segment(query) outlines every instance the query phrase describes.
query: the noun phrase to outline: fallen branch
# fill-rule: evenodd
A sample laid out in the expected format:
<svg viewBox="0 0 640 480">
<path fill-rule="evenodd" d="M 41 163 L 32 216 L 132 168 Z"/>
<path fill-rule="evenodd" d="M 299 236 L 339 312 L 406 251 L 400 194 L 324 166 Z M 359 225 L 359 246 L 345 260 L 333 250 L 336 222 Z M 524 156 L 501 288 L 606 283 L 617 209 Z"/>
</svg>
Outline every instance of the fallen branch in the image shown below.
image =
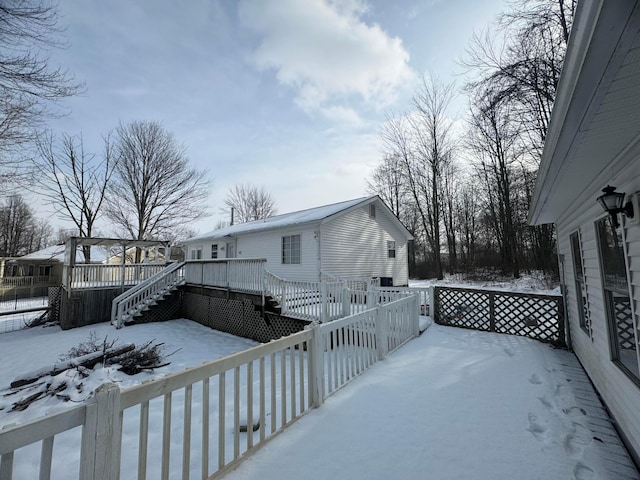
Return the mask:
<svg viewBox="0 0 640 480">
<path fill-rule="evenodd" d="M 34 383 L 39 379 L 46 376 L 55 376 L 62 372 L 71 368 L 80 367 L 91 368 L 109 358 L 120 356 L 135 349 L 135 344 L 129 344 L 104 351 L 99 351 L 78 357 L 73 358 L 36 371 L 29 372 L 11 382 L 10 388 L 17 388 Z"/>
</svg>

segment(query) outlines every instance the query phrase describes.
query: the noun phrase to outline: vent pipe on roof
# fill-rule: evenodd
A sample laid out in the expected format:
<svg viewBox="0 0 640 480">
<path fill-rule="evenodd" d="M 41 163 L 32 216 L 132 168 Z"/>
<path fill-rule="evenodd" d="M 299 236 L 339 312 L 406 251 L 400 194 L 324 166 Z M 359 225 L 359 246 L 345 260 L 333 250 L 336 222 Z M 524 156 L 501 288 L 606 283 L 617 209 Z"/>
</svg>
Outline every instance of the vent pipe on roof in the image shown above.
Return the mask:
<svg viewBox="0 0 640 480">
<path fill-rule="evenodd" d="M 235 211 L 234 207 L 231 207 L 230 214 L 231 216 L 230 221 L 230 225 L 233 226 L 234 224 L 234 217 Z"/>
</svg>

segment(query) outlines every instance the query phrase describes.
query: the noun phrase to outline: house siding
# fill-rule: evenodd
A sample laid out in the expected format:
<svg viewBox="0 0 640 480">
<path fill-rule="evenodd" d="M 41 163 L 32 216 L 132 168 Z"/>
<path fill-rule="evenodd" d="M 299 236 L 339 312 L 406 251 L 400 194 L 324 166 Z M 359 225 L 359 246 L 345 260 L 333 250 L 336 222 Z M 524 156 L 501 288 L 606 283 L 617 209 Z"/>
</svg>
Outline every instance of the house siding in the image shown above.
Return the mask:
<svg viewBox="0 0 640 480">
<path fill-rule="evenodd" d="M 567 295 L 567 310 L 570 326 L 572 346 L 592 381 L 599 392 L 635 454 L 637 459 L 640 453 L 640 387 L 621 370 L 611 359 L 608 324 L 605 305 L 595 223 L 606 215 L 594 200 L 576 211 L 571 212 L 557 222 L 558 234 L 558 252 L 564 255 L 565 261 L 564 270 Z M 588 303 L 591 326 L 591 336 L 580 328 L 576 286 L 571 256 L 570 235 L 580 229 L 583 251 L 583 263 L 588 296 Z M 631 300 L 634 306 L 634 320 L 637 324 L 640 307 L 640 226 L 628 223 L 625 227 L 626 258 L 630 273 L 630 288 Z M 621 179 L 612 179 L 610 183 L 617 186 L 619 191 L 634 192 L 640 189 L 640 184 L 637 180 L 625 182 Z"/>
<path fill-rule="evenodd" d="M 395 224 L 383 207 L 376 202 L 376 215 L 374 219 L 369 216 L 369 205 L 362 206 L 335 218 L 329 219 L 321 225 L 321 270 L 326 273 L 343 277 L 392 277 L 394 285 L 406 285 L 408 281 L 408 260 L 407 240 L 405 235 Z M 388 258 L 387 251 L 387 241 L 395 241 L 396 249 L 396 258 Z"/>
<path fill-rule="evenodd" d="M 237 258 L 263 258 L 267 259 L 266 270 L 282 278 L 293 281 L 319 281 L 318 254 L 318 245 L 315 233 L 318 224 L 274 230 L 243 235 L 238 237 L 236 246 Z M 300 235 L 300 264 L 282 264 L 282 237 L 286 235 Z"/>
</svg>

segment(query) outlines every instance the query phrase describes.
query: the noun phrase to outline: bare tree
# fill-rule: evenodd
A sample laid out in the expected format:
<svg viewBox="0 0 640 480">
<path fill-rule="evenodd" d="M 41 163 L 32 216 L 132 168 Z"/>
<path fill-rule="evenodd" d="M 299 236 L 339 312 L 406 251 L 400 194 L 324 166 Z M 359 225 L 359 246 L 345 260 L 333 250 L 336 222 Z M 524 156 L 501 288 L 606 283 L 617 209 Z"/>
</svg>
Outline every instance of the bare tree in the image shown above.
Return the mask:
<svg viewBox="0 0 640 480">
<path fill-rule="evenodd" d="M 116 161 L 114 173 L 108 187 L 106 214 L 121 234 L 130 236 L 135 239 L 146 239 L 162 237 L 172 237 L 190 223 L 206 215 L 204 202 L 208 197 L 211 183 L 207 178 L 207 172 L 189 168 L 189 161 L 184 148 L 160 123 L 151 121 L 135 121 L 128 124 L 122 124 L 117 128 L 113 146 L 113 154 Z"/>
<path fill-rule="evenodd" d="M 487 206 L 499 248 L 503 269 L 515 277 L 519 277 L 518 235 L 516 224 L 516 200 L 518 193 L 516 175 L 516 169 L 522 153 L 518 148 L 519 135 L 518 124 L 512 118 L 513 113 L 509 109 L 509 105 L 505 104 L 488 103 L 487 97 L 481 96 L 472 106 L 469 134 L 467 138 L 467 146 L 476 156 L 475 167 L 486 188 Z"/>
<path fill-rule="evenodd" d="M 75 226 L 79 235 L 85 237 L 93 237 L 95 224 L 102 213 L 107 187 L 114 170 L 115 163 L 109 138 L 104 139 L 104 154 L 100 157 L 85 152 L 82 136 L 74 137 L 63 133 L 59 146 L 56 146 L 52 133 L 45 133 L 39 137 L 36 143 L 39 156 L 34 160 L 36 168 L 33 183 L 38 185 L 41 193 L 53 207 L 61 219 L 71 221 Z M 90 261 L 90 247 L 84 248 L 85 260 Z"/>
<path fill-rule="evenodd" d="M 274 200 L 270 193 L 265 190 L 264 186 L 256 186 L 248 184 L 237 184 L 230 189 L 224 201 L 226 207 L 222 210 L 230 216 L 233 209 L 233 223 L 242 223 L 266 218 L 275 215 L 277 211 L 276 205 Z"/>
<path fill-rule="evenodd" d="M 8 197 L 0 208 L 0 256 L 14 257 L 28 253 L 28 239 L 29 233 L 33 225 L 33 215 L 28 205 L 20 195 L 13 195 Z"/>
<path fill-rule="evenodd" d="M 4 169 L 15 166 L 12 158 L 20 147 L 34 140 L 34 135 L 43 125 L 44 120 L 50 115 L 57 113 L 56 101 L 78 93 L 82 88 L 66 71 L 52 66 L 48 54 L 51 49 L 64 46 L 59 37 L 61 30 L 58 24 L 56 5 L 48 1 L 27 2 L 20 0 L 3 0 L 0 4 L 0 168 Z"/>
<path fill-rule="evenodd" d="M 518 114 L 511 120 L 518 123 L 522 134 L 521 145 L 530 154 L 530 160 L 538 164 L 541 156 L 565 53 L 577 0 L 518 0 L 510 3 L 510 9 L 501 15 L 494 31 L 488 30 L 482 35 L 474 35 L 464 63 L 475 78 L 466 85 L 471 91 L 481 89 L 496 103 L 509 103 L 512 111 Z"/>
</svg>

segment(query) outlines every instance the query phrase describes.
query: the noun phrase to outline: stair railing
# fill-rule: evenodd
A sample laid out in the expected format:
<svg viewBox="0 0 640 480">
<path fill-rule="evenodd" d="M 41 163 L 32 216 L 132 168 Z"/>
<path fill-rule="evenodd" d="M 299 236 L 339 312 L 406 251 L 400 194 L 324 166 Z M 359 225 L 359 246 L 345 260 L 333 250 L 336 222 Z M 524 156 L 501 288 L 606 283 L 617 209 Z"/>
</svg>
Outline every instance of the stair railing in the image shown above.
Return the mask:
<svg viewBox="0 0 640 480">
<path fill-rule="evenodd" d="M 140 309 L 161 296 L 168 292 L 171 288 L 184 282 L 184 262 L 178 262 L 172 264 L 143 282 L 124 292 L 115 298 L 112 303 L 111 318 L 111 323 L 120 329 L 124 324 L 126 315 L 132 315 L 136 309 Z"/>
</svg>

